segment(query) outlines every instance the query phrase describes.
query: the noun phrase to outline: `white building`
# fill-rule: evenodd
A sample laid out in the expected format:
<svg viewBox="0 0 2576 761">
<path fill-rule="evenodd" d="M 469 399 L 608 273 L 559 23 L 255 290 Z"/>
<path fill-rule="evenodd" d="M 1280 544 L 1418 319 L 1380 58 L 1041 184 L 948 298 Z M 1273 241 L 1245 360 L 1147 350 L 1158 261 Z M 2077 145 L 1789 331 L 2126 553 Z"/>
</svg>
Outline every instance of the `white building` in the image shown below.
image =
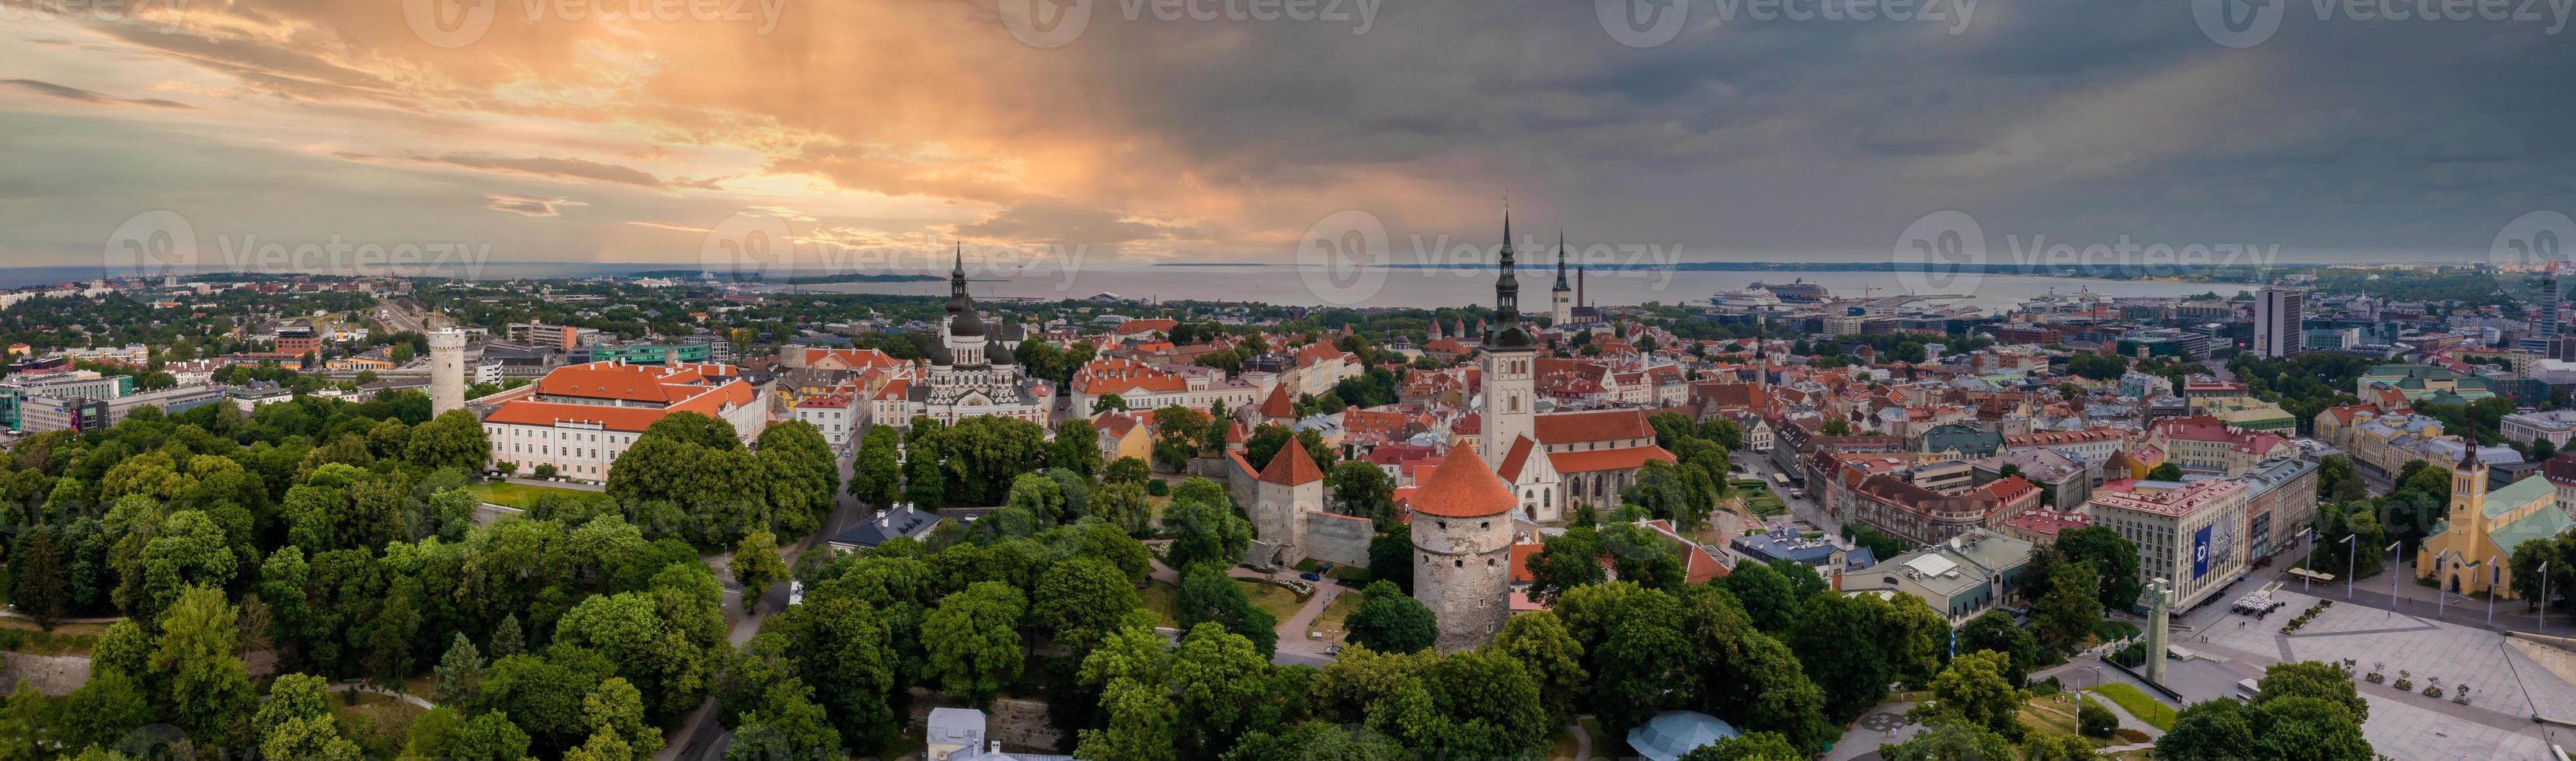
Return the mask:
<svg viewBox="0 0 2576 761">
<path fill-rule="evenodd" d="M 588 481 L 605 481 L 612 463 L 649 425 L 674 412 L 695 412 L 726 421 L 745 442 L 753 441 L 766 426 L 768 405 L 764 392 L 740 378 L 735 367 L 718 364 L 641 365 L 610 361 L 560 367 L 532 384 L 502 394 L 499 406 L 483 420 L 492 449 L 489 462 L 515 462 L 520 473 L 533 473 L 539 466 L 552 465 L 557 475 Z"/>
<path fill-rule="evenodd" d="M 2500 431 L 2504 438 L 2518 443 L 2529 444 L 2538 439 L 2546 439 L 2556 447 L 2565 447 L 2572 433 L 2576 431 L 2576 410 L 2548 410 L 2542 411 L 2517 413 L 2504 416 L 2500 422 Z"/>
<path fill-rule="evenodd" d="M 1225 377 L 1222 370 L 1202 366 L 1147 362 L 1123 357 L 1103 357 L 1084 365 L 1071 380 L 1071 409 L 1079 413 L 1088 413 L 1097 399 L 1114 393 L 1132 410 L 1147 410 L 1175 404 L 1204 411 L 1220 401 L 1229 409 L 1241 409 L 1256 404 L 1270 389 L 1245 379 Z"/>
<path fill-rule="evenodd" d="M 862 406 L 856 395 L 838 394 L 822 394 L 803 399 L 790 409 L 793 419 L 802 420 L 815 426 L 829 444 L 837 448 L 848 446 L 864 420 Z"/>
</svg>

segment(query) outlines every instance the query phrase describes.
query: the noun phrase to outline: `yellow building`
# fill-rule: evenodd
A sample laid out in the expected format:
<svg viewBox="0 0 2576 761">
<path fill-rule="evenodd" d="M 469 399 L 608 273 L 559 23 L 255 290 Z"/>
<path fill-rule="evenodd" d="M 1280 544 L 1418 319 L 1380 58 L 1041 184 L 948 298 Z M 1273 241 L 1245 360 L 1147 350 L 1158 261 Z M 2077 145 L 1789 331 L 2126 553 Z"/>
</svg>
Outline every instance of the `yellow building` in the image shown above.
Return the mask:
<svg viewBox="0 0 2576 761">
<path fill-rule="evenodd" d="M 2490 590 L 2506 599 L 2518 599 L 2512 588 L 2512 572 L 2506 560 L 2520 543 L 2565 532 L 2576 520 L 2556 507 L 2556 487 L 2546 478 L 2526 477 L 2492 493 L 2486 492 L 2489 469 L 2472 448 L 2454 473 L 2450 505 L 2444 519 L 2419 549 L 2415 572 L 2421 578 L 2438 578 L 2445 591 L 2469 594 Z"/>
</svg>

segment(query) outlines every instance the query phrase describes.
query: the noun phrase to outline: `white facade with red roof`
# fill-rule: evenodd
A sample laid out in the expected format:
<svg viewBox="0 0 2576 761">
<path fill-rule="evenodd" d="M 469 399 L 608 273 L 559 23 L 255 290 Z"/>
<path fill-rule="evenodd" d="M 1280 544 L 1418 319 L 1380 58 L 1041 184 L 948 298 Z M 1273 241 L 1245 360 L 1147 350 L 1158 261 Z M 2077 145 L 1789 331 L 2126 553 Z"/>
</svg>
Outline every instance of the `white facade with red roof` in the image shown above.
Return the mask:
<svg viewBox="0 0 2576 761">
<path fill-rule="evenodd" d="M 673 412 L 696 412 L 728 422 L 745 442 L 755 439 L 768 423 L 768 405 L 762 391 L 740 378 L 733 366 L 717 364 L 630 365 L 618 360 L 560 367 L 534 383 L 487 399 L 497 401 L 499 406 L 482 420 L 491 444 L 490 463 L 515 462 L 520 473 L 532 473 L 541 465 L 551 465 L 560 476 L 588 481 L 605 481 L 612 463 L 652 423 Z"/>
</svg>

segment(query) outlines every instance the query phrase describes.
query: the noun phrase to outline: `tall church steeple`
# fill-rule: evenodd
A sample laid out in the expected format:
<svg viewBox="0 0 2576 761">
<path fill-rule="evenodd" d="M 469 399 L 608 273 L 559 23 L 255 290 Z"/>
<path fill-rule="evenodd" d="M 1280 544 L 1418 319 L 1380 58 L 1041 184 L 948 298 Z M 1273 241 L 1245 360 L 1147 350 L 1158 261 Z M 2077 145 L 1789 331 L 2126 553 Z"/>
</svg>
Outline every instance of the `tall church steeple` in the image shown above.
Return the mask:
<svg viewBox="0 0 2576 761">
<path fill-rule="evenodd" d="M 1484 405 L 1484 430 L 1480 438 L 1481 453 L 1487 462 L 1500 463 L 1517 438 L 1533 436 L 1535 407 L 1534 378 L 1535 341 L 1522 323 L 1517 307 L 1518 286 L 1514 270 L 1515 258 L 1507 206 L 1504 215 L 1504 239 L 1499 259 L 1495 315 L 1485 335 L 1481 362 Z"/>
<path fill-rule="evenodd" d="M 1566 276 L 1565 256 L 1566 244 L 1561 230 L 1557 249 L 1556 260 L 1556 278 L 1551 294 L 1551 326 L 1563 326 L 1572 323 L 1573 295 Z"/>
<path fill-rule="evenodd" d="M 1560 293 L 1567 292 L 1571 290 L 1567 280 L 1565 266 L 1565 253 L 1566 245 L 1564 236 L 1561 230 L 1556 253 L 1556 276 L 1553 291 Z"/>
<path fill-rule="evenodd" d="M 1503 239 L 1499 260 L 1499 274 L 1496 285 L 1496 302 L 1495 315 L 1484 341 L 1487 351 L 1527 351 L 1534 348 L 1534 342 L 1526 329 L 1521 326 L 1521 318 L 1517 307 L 1518 285 L 1515 273 L 1515 254 L 1507 206 L 1503 220 Z"/>
</svg>

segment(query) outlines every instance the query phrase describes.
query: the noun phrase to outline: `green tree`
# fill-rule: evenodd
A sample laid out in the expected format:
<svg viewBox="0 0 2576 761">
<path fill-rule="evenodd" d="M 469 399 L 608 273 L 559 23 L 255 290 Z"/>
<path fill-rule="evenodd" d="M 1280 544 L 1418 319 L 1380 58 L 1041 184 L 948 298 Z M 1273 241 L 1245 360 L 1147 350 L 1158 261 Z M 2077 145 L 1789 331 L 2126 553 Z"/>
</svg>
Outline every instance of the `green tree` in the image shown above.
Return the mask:
<svg viewBox="0 0 2576 761">
<path fill-rule="evenodd" d="M 937 607 L 930 611 L 922 626 L 922 641 L 927 650 L 926 675 L 937 680 L 944 691 L 987 704 L 1008 680 L 1018 678 L 1023 662 L 1019 630 L 1027 602 L 1020 590 L 994 582 L 974 582 L 964 590 L 942 598 Z"/>
<path fill-rule="evenodd" d="M 1191 630 L 1201 623 L 1215 623 L 1225 630 L 1246 638 L 1266 657 L 1276 650 L 1276 621 L 1274 615 L 1251 604 L 1241 584 L 1226 576 L 1221 565 L 1202 563 L 1188 566 L 1172 606 L 1177 629 Z"/>
<path fill-rule="evenodd" d="M 1103 485 L 1124 483 L 1137 485 L 1141 488 L 1150 477 L 1150 467 L 1142 460 L 1131 457 L 1122 457 L 1105 464 L 1101 476 Z"/>
<path fill-rule="evenodd" d="M 35 619 L 42 628 L 51 631 L 56 620 L 64 615 L 70 603 L 64 565 L 64 552 L 58 541 L 56 529 L 52 525 L 38 524 L 21 537 L 9 559 L 11 606 Z"/>
<path fill-rule="evenodd" d="M 1068 521 L 1064 496 L 1060 486 L 1053 478 L 1037 473 L 1023 473 L 1013 480 L 1004 506 L 1024 509 L 1042 526 L 1050 526 Z"/>
<path fill-rule="evenodd" d="M 1327 477 L 1327 487 L 1334 509 L 1342 514 L 1368 518 L 1378 527 L 1385 527 L 1396 518 L 1393 502 L 1393 480 L 1374 463 L 1351 461 L 1337 464 Z"/>
<path fill-rule="evenodd" d="M 783 559 L 778 554 L 775 535 L 765 530 L 751 532 L 736 545 L 728 564 L 730 573 L 741 590 L 741 604 L 746 615 L 756 613 L 760 602 L 774 585 L 788 577 L 788 570 Z"/>
<path fill-rule="evenodd" d="M 479 470 L 493 451 L 480 418 L 470 410 L 450 410 L 411 430 L 402 453 L 402 458 L 414 465 L 427 469 L 454 468 L 470 472 Z"/>
<path fill-rule="evenodd" d="M 2358 694 L 2354 681 L 2338 665 L 2317 661 L 2304 661 L 2291 663 L 2276 663 L 2267 667 L 2264 675 L 2257 683 L 2258 694 L 2249 702 L 2258 706 L 2273 700 L 2291 697 L 2315 698 L 2344 709 L 2355 725 L 2367 723 L 2370 713 L 2368 704 Z"/>
<path fill-rule="evenodd" d="M 1418 651 L 1434 645 L 1439 633 L 1433 612 L 1425 605 L 1402 592 L 1389 582 L 1379 581 L 1369 585 L 1363 593 L 1364 599 L 1360 606 L 1348 615 L 1347 625 L 1349 640 L 1379 652 L 1402 653 Z"/>
<path fill-rule="evenodd" d="M 2020 627 L 2008 613 L 1991 610 L 1972 619 L 1959 630 L 1956 646 L 1963 652 L 1992 651 L 2005 654 L 2007 658 L 2005 677 L 2009 683 L 2018 686 L 2026 684 L 2028 670 L 2040 664 L 2044 658 L 2037 641 L 2028 631 Z"/>
<path fill-rule="evenodd" d="M 1569 590 L 1606 581 L 1609 571 L 1598 560 L 1608 553 L 1595 527 L 1578 526 L 1556 535 L 1542 537 L 1542 548 L 1528 559 L 1527 566 L 1533 581 L 1528 591 L 1535 600 L 1551 600 Z M 1410 541 L 1395 558 L 1410 563 Z"/>
<path fill-rule="evenodd" d="M 1946 721 L 1964 722 L 2008 735 L 2017 734 L 2014 721 L 2022 698 L 2021 691 L 2004 676 L 2010 658 L 1991 650 L 1959 655 L 1929 684 L 1934 699 L 1913 709 L 1908 715 L 1927 724 Z"/>
<path fill-rule="evenodd" d="M 824 708 L 812 702 L 809 688 L 791 680 L 773 687 L 762 706 L 743 715 L 725 751 L 725 761 L 766 761 L 783 758 L 842 758 L 848 755 L 841 737 L 831 724 Z"/>
<path fill-rule="evenodd" d="M 890 507 L 901 498 L 902 456 L 899 450 L 900 437 L 891 426 L 872 425 L 863 437 L 854 459 L 853 475 L 848 488 L 852 496 L 880 510 Z"/>
<path fill-rule="evenodd" d="M 1155 432 L 1152 449 L 1154 463 L 1173 472 L 1179 472 L 1200 452 L 1201 434 L 1210 423 L 1205 412 L 1175 404 L 1155 410 Z"/>
<path fill-rule="evenodd" d="M 1230 746 L 1248 728 L 1254 709 L 1265 690 L 1269 667 L 1268 660 L 1251 641 L 1212 622 L 1192 626 L 1182 638 L 1170 667 L 1182 747 L 1190 757 L 1209 757 Z"/>
<path fill-rule="evenodd" d="M 1193 494 L 1175 493 L 1162 518 L 1162 526 L 1174 537 L 1165 552 L 1166 565 L 1176 568 L 1185 568 L 1203 563 L 1230 565 L 1248 548 L 1252 533 L 1250 523 L 1235 512 L 1220 488 L 1213 500 Z M 1191 484 L 1209 484 L 1201 479 L 1193 478 L 1184 484 L 1184 491 L 1191 491 Z"/>
<path fill-rule="evenodd" d="M 1741 604 L 1755 627 L 1765 632 L 1785 632 L 1797 621 L 1803 606 L 1789 579 L 1767 564 L 1747 560 L 1739 563 L 1723 581 L 1727 588 Z"/>
<path fill-rule="evenodd" d="M 2081 646 L 2091 635 L 2101 620 L 2101 610 L 2094 573 L 2087 563 L 2058 563 L 2050 572 L 2046 592 L 2037 600 L 2032 611 L 2033 627 L 2041 643 L 2062 652 Z"/>
<path fill-rule="evenodd" d="M 1088 419 L 1070 418 L 1056 423 L 1052 456 L 1048 463 L 1051 468 L 1067 470 L 1088 478 L 1097 472 L 1102 465 L 1103 454 L 1099 446 L 1097 430 Z"/>
<path fill-rule="evenodd" d="M 455 634 L 450 645 L 435 670 L 436 679 L 433 700 L 440 705 L 452 705 L 470 702 L 479 689 L 484 677 L 485 662 L 478 649 L 460 632 Z"/>
<path fill-rule="evenodd" d="M 1692 750 L 1681 757 L 1682 761 L 1805 761 L 1813 756 L 1801 751 L 1785 736 L 1777 732 L 1758 731 L 1731 738 L 1724 738 Z"/>
<path fill-rule="evenodd" d="M 1094 415 L 1111 411 L 1126 411 L 1130 408 L 1120 395 L 1112 393 L 1110 394 L 1103 394 L 1095 398 L 1091 406 L 1090 413 Z"/>
<path fill-rule="evenodd" d="M 2054 546 L 2067 562 L 2088 564 L 2097 574 L 2098 600 L 2105 611 L 2123 611 L 2135 606 L 2142 591 L 2138 570 L 2138 552 L 2134 543 L 2120 536 L 2109 527 L 2094 526 L 2062 532 Z"/>
<path fill-rule="evenodd" d="M 1787 640 L 1824 695 L 1829 712 L 1836 717 L 1848 717 L 1883 698 L 1893 674 L 1879 637 L 1886 604 L 1872 596 L 1821 595 L 1807 601 Z"/>
<path fill-rule="evenodd" d="M 1054 563 L 1040 580 L 1030 611 L 1030 624 L 1036 629 L 1052 633 L 1053 642 L 1080 660 L 1142 608 L 1142 600 L 1129 576 L 1105 559 L 1079 555 Z"/>
<path fill-rule="evenodd" d="M 1879 755 L 1889 761 L 2019 761 L 2020 755 L 2009 739 L 2002 735 L 1969 722 L 1950 721 L 1929 725 L 1915 736 L 1902 742 L 1880 746 Z M 2198 758 L 2198 756 L 2173 756 L 2179 758 Z"/>
<path fill-rule="evenodd" d="M 1584 649 L 1552 611 L 1541 610 L 1512 616 L 1490 646 L 1524 666 L 1539 685 L 1546 717 L 1541 726 L 1561 726 L 1574 716 L 1576 696 L 1589 685 L 1590 675 L 1583 666 Z"/>
<path fill-rule="evenodd" d="M 168 717 L 189 730 L 190 737 L 201 744 L 212 744 L 230 736 L 250 714 L 255 697 L 244 663 L 235 655 L 238 632 L 236 612 L 219 590 L 196 586 L 182 592 L 159 621 L 160 634 L 148 662 L 153 684 L 167 686 L 160 703 Z"/>
<path fill-rule="evenodd" d="M 2150 470 L 2146 480 L 2171 481 L 2180 481 L 2183 475 L 2179 466 L 2170 462 L 2158 465 Z"/>
</svg>

